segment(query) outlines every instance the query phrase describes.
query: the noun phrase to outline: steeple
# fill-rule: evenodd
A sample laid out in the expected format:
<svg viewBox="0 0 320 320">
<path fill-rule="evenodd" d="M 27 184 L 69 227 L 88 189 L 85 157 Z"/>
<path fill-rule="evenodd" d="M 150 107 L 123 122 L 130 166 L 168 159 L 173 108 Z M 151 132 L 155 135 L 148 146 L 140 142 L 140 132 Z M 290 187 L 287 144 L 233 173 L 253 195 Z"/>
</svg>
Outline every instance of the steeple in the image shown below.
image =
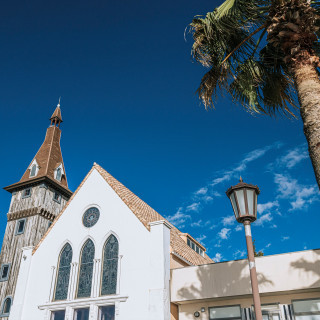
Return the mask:
<svg viewBox="0 0 320 320">
<path fill-rule="evenodd" d="M 43 143 L 23 175 L 19 182 L 4 188 L 6 191 L 12 192 L 17 188 L 21 186 L 25 186 L 30 183 L 36 183 L 45 180 L 50 184 L 54 185 L 63 193 L 65 193 L 70 196 L 71 192 L 68 188 L 66 173 L 63 161 L 60 143 L 61 133 L 60 124 L 62 123 L 62 119 L 60 105 L 60 100 L 55 110 L 50 118 L 51 123 L 47 130 L 44 142 Z"/>
</svg>

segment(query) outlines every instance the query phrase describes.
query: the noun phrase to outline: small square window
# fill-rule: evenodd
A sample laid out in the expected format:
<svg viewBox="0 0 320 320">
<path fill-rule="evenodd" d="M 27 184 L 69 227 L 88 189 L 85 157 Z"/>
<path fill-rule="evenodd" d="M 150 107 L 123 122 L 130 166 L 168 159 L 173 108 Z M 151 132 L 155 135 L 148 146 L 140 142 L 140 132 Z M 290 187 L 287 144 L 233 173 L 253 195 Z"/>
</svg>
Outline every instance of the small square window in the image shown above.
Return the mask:
<svg viewBox="0 0 320 320">
<path fill-rule="evenodd" d="M 26 221 L 26 219 L 21 219 L 17 221 L 16 228 L 16 235 L 23 234 L 24 232 Z"/>
<path fill-rule="evenodd" d="M 99 315 L 98 319 L 101 320 L 114 320 L 115 314 L 115 306 L 113 305 L 109 305 L 111 306 L 103 306 L 99 308 Z"/>
<path fill-rule="evenodd" d="M 59 203 L 61 203 L 61 194 L 57 192 L 54 192 L 53 200 Z"/>
<path fill-rule="evenodd" d="M 65 318 L 65 310 L 60 310 L 58 311 L 53 311 L 51 314 L 51 320 L 64 320 Z"/>
<path fill-rule="evenodd" d="M 3 264 L 1 265 L 0 276 L 0 281 L 4 281 L 8 280 L 10 268 L 10 264 Z"/>
<path fill-rule="evenodd" d="M 75 309 L 74 316 L 74 320 L 89 320 L 89 308 L 83 308 L 79 309 Z"/>
<path fill-rule="evenodd" d="M 28 189 L 24 189 L 22 193 L 22 198 L 26 198 L 31 196 L 31 188 L 26 188 Z"/>
</svg>

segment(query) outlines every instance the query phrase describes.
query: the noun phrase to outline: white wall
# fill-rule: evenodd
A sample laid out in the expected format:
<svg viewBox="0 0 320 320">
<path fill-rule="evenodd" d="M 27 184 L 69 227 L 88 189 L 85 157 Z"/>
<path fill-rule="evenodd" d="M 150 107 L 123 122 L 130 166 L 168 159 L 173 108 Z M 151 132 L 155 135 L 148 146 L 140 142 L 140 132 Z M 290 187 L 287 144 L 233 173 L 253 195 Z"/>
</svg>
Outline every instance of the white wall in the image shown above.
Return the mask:
<svg viewBox="0 0 320 320">
<path fill-rule="evenodd" d="M 23 307 L 21 320 L 49 319 L 49 309 L 56 308 L 61 308 L 61 303 L 51 303 L 50 299 L 55 279 L 54 272 L 58 262 L 59 253 L 67 241 L 71 244 L 73 251 L 73 264 L 78 263 L 82 245 L 90 237 L 95 245 L 95 259 L 101 259 L 104 244 L 111 232 L 118 238 L 120 259 L 118 272 L 120 272 L 119 290 L 117 295 L 102 298 L 98 297 L 101 263 L 97 262 L 95 266 L 97 271 L 93 296 L 98 296 L 90 301 L 86 299 L 74 299 L 74 296 L 64 303 L 68 311 L 68 319 L 71 320 L 73 306 L 82 301 L 84 305 L 91 304 L 92 319 L 97 319 L 97 304 L 116 304 L 116 320 L 150 320 L 150 310 L 161 310 L 155 319 L 168 320 L 169 301 L 164 299 L 156 302 L 150 300 L 150 289 L 162 290 L 163 295 L 169 296 L 169 245 L 170 235 L 168 227 L 164 224 L 152 226 L 150 232 L 146 228 L 122 201 L 96 170 L 94 169 L 75 197 L 61 216 L 38 249 L 32 257 L 25 297 L 23 302 L 19 301 L 13 303 L 11 315 L 18 314 L 15 309 L 22 303 Z M 90 228 L 85 228 L 82 223 L 82 217 L 85 210 L 92 206 L 97 206 L 100 211 L 100 218 L 96 225 Z M 151 267 L 158 260 L 161 267 L 157 272 Z M 77 271 L 79 267 L 75 264 L 72 271 Z M 73 291 L 76 291 L 76 283 L 73 283 Z M 167 276 L 164 281 L 163 276 L 164 272 Z M 76 273 L 71 278 L 76 279 Z M 18 286 L 23 283 L 18 280 Z M 155 247 L 158 254 L 154 254 Z M 20 278 L 25 279 L 25 274 Z M 153 228 L 157 229 L 154 233 Z M 9 318 L 18 320 L 18 318 Z"/>
</svg>

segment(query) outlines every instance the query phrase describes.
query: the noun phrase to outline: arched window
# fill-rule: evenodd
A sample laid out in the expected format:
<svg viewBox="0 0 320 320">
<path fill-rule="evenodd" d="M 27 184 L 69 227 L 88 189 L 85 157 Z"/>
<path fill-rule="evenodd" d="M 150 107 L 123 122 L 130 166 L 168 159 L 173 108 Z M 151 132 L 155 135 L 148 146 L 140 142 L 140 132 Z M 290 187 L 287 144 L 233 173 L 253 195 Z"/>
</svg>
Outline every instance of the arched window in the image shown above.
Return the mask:
<svg viewBox="0 0 320 320">
<path fill-rule="evenodd" d="M 68 242 L 63 248 L 60 255 L 58 271 L 56 284 L 55 295 L 55 300 L 66 300 L 67 298 L 69 282 L 71 266 L 72 256 L 72 250 L 71 246 Z"/>
<path fill-rule="evenodd" d="M 107 240 L 104 247 L 103 260 L 101 288 L 101 295 L 105 295 L 116 294 L 117 281 L 118 263 L 118 255 L 119 247 L 117 238 L 113 235 L 110 235 Z"/>
<path fill-rule="evenodd" d="M 36 168 L 37 170 L 36 164 L 33 164 L 32 168 L 31 166 L 30 177 L 32 177 L 36 175 Z"/>
<path fill-rule="evenodd" d="M 10 297 L 6 297 L 3 303 L 1 312 L 1 316 L 8 316 L 10 312 L 12 302 L 12 298 Z"/>
<path fill-rule="evenodd" d="M 93 272 L 93 263 L 95 252 L 94 244 L 91 239 L 88 239 L 84 245 L 82 249 L 81 255 L 81 259 L 79 272 L 77 296 L 78 298 L 89 297 L 91 296 L 91 292 Z"/>
<path fill-rule="evenodd" d="M 61 181 L 61 177 L 62 173 L 61 168 L 57 168 L 56 175 L 56 180 Z"/>
</svg>

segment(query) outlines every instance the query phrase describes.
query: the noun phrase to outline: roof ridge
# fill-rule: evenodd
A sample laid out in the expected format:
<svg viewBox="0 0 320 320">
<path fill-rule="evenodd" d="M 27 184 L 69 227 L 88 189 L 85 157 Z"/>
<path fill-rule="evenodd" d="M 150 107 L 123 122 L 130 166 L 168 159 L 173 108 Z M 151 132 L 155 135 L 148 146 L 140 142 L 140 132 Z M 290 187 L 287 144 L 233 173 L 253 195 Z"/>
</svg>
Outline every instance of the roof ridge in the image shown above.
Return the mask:
<svg viewBox="0 0 320 320">
<path fill-rule="evenodd" d="M 107 171 L 95 162 L 93 166 L 101 175 L 105 180 L 117 194 L 120 198 L 137 217 L 145 226 L 150 231 L 149 223 L 159 220 L 164 220 L 172 225 L 170 242 L 172 249 L 180 254 L 184 258 L 193 264 L 200 265 L 198 264 L 213 263 L 212 259 L 206 255 L 204 257 L 197 253 L 191 248 L 187 244 L 180 236 L 181 231 L 155 210 L 115 178 Z M 139 212 L 141 207 L 145 208 L 144 212 Z M 148 220 L 148 214 L 154 214 L 154 217 L 150 216 Z M 116 186 L 113 184 L 119 184 Z M 131 201 L 132 198 L 135 201 Z"/>
</svg>

